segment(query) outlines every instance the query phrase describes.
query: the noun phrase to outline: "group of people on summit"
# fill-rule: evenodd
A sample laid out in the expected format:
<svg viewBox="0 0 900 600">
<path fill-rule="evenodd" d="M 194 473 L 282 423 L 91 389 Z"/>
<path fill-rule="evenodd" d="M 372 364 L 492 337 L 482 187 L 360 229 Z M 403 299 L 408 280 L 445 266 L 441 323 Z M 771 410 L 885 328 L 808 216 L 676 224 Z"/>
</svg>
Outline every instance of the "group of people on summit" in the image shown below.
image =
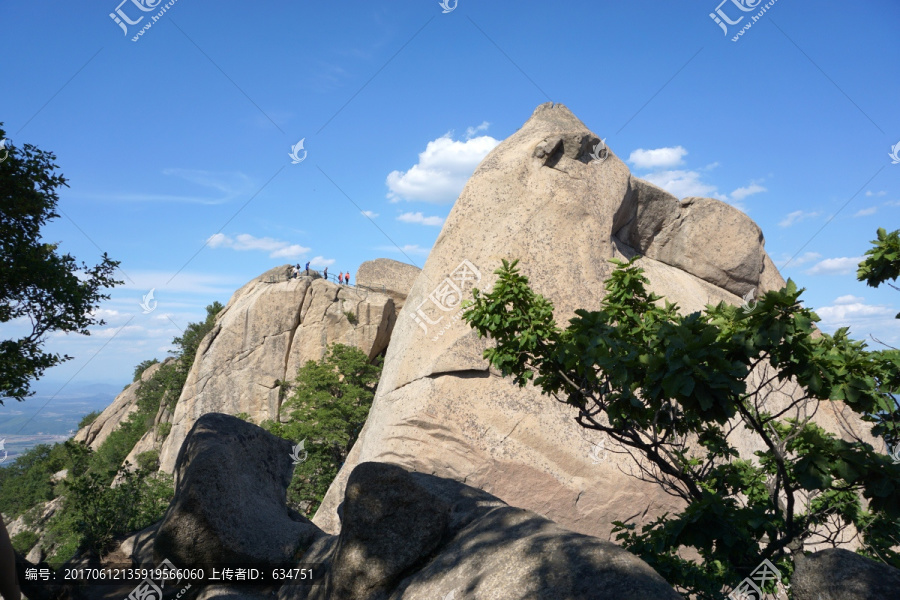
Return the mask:
<svg viewBox="0 0 900 600">
<path fill-rule="evenodd" d="M 308 261 L 305 266 L 305 269 L 301 269 L 300 264 L 297 264 L 292 267 L 292 271 L 291 278 L 299 278 L 304 271 L 306 276 L 309 276 L 310 272 L 310 262 Z M 339 272 L 338 279 L 339 284 L 344 285 L 350 285 L 350 275 L 349 271 L 347 273 Z M 323 278 L 328 281 L 328 269 L 326 266 L 323 271 Z"/>
</svg>

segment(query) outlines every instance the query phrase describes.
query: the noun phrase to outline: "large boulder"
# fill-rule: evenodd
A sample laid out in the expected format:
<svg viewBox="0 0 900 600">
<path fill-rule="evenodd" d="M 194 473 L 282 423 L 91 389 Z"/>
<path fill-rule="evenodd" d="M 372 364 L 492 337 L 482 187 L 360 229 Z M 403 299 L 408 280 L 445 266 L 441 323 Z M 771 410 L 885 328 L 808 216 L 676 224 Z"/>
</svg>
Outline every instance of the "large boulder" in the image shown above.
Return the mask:
<svg viewBox="0 0 900 600">
<path fill-rule="evenodd" d="M 897 597 L 900 589 L 900 570 L 889 565 L 872 560 L 844 549 L 832 548 L 808 555 L 798 554 L 794 560 L 795 569 L 791 579 L 791 586 L 794 600 L 865 600 Z"/>
<path fill-rule="evenodd" d="M 534 387 L 519 388 L 490 368 L 481 355 L 487 345 L 460 318 L 460 303 L 474 288 L 491 289 L 502 260 L 520 259 L 519 267 L 536 291 L 554 302 L 556 323 L 565 324 L 578 308 L 597 309 L 604 295 L 604 283 L 614 268 L 609 259 L 626 259 L 659 246 L 658 258 L 645 257 L 640 260 L 653 292 L 668 298 L 687 314 L 722 301 L 736 305 L 750 286 L 760 294 L 784 283 L 763 248 L 758 228 L 738 210 L 715 200 L 693 200 L 684 205 L 664 191 L 634 177 L 611 149 L 602 161 L 591 156 L 600 139 L 562 105 L 539 105 L 530 119 L 483 160 L 463 189 L 401 311 L 385 359 L 385 366 L 367 422 L 313 521 L 330 534 L 340 530 L 337 508 L 343 497 L 348 475 L 356 465 L 368 461 L 391 462 L 416 471 L 456 479 L 546 517 L 573 531 L 606 538 L 615 519 L 643 525 L 666 512 L 679 512 L 684 506 L 657 486 L 626 475 L 634 469 L 629 455 L 597 450 L 614 448 L 604 434 L 584 429 L 574 422 L 575 409 L 542 396 Z M 750 247 L 742 251 L 729 240 L 713 241 L 710 219 L 724 219 L 724 232 Z M 672 254 L 692 243 L 700 250 L 712 243 L 722 256 L 703 256 L 698 250 L 684 260 Z M 739 433 L 738 446 L 751 448 L 748 435 Z M 837 425 L 826 428 L 848 438 L 849 433 Z M 849 420 L 851 430 L 859 421 Z"/>
<path fill-rule="evenodd" d="M 311 360 L 321 360 L 330 344 L 339 343 L 358 347 L 371 359 L 383 352 L 387 346 L 396 318 L 393 301 L 388 295 L 342 286 L 314 277 L 288 278 L 289 265 L 267 271 L 238 290 L 217 317 L 214 328 L 199 345 L 195 359 L 171 419 L 171 430 L 160 449 L 160 468 L 171 474 L 180 448 L 189 430 L 201 415 L 212 412 L 231 414 L 247 413 L 255 423 L 279 419 L 283 393 L 279 381 L 293 381 L 300 366 Z M 144 441 L 141 448 L 152 446 Z"/>
<path fill-rule="evenodd" d="M 375 291 L 382 291 L 393 299 L 397 314 L 401 310 L 416 278 L 422 272 L 419 267 L 390 259 L 380 258 L 362 263 L 356 273 L 356 285 Z"/>
<path fill-rule="evenodd" d="M 630 219 L 616 234 L 618 238 L 645 256 L 679 268 L 720 288 L 740 296 L 759 288 L 766 255 L 762 231 L 746 214 L 723 202 L 709 198 L 687 198 L 682 201 L 648 182 L 632 178 L 633 192 Z"/>
<path fill-rule="evenodd" d="M 324 572 L 316 586 L 284 585 L 279 592 L 279 600 L 386 600 L 433 600 L 437 598 L 491 598 L 497 600 L 576 600 L 646 600 L 675 600 L 681 598 L 651 567 L 615 544 L 569 531 L 534 513 L 509 506 L 489 494 L 457 482 L 419 473 L 410 473 L 397 466 L 380 463 L 362 463 L 350 475 L 342 512 L 341 534 L 318 539 L 303 558 L 303 564 L 318 563 Z"/>
<path fill-rule="evenodd" d="M 155 565 L 167 558 L 179 567 L 186 568 L 233 563 L 270 568 L 288 565 L 297 553 L 304 551 L 322 532 L 308 520 L 287 507 L 286 490 L 292 476 L 291 444 L 254 425 L 229 415 L 212 413 L 201 416 L 195 423 L 181 448 L 176 466 L 176 493 L 152 540 Z"/>
</svg>

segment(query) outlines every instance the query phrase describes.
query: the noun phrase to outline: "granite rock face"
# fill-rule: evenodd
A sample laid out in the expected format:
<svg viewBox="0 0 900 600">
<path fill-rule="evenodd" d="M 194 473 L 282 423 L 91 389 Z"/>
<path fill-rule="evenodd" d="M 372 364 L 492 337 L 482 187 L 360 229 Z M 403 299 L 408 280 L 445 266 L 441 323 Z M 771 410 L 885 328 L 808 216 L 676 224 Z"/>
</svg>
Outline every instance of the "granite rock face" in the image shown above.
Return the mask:
<svg viewBox="0 0 900 600">
<path fill-rule="evenodd" d="M 321 360 L 330 344 L 339 343 L 358 347 L 372 359 L 386 350 L 396 319 L 394 303 L 389 295 L 335 284 L 316 277 L 289 278 L 290 267 L 284 266 L 273 269 L 251 281 L 236 292 L 218 316 L 214 328 L 201 343 L 180 398 L 171 417 L 171 431 L 160 450 L 160 469 L 172 473 L 177 455 L 189 430 L 200 416 L 213 412 L 231 414 L 248 413 L 253 423 L 279 419 L 282 399 L 277 381 L 293 380 L 300 366 L 311 360 Z M 354 314 L 353 322 L 347 317 L 347 312 Z"/>
<path fill-rule="evenodd" d="M 460 481 L 550 519 L 570 530 L 606 539 L 613 521 L 630 519 L 640 526 L 667 512 L 680 512 L 682 505 L 655 486 L 626 475 L 632 467 L 629 456 L 605 451 L 612 445 L 603 433 L 585 430 L 574 422 L 575 409 L 550 400 L 532 387 L 520 389 L 491 369 L 481 356 L 487 343 L 460 321 L 460 303 L 474 288 L 491 289 L 502 260 L 520 259 L 519 267 L 536 291 L 554 302 L 556 323 L 565 324 L 577 308 L 596 309 L 604 294 L 604 282 L 614 269 L 609 258 L 627 259 L 639 253 L 650 290 L 676 303 L 685 314 L 703 309 L 709 303 L 741 304 L 741 296 L 753 288 L 756 296 L 785 284 L 765 250 L 760 229 L 738 209 L 714 199 L 679 199 L 633 175 L 611 149 L 598 153 L 600 139 L 563 105 L 540 105 L 529 120 L 484 159 L 463 189 L 401 311 L 386 355 L 383 373 L 367 423 L 313 521 L 330 534 L 340 530 L 337 508 L 344 496 L 347 478 L 356 465 L 369 461 L 388 462 L 416 471 Z M 821 409 L 815 420 L 828 430 L 844 435 L 846 427 L 865 430 L 858 421 L 844 419 L 837 404 Z M 740 432 L 736 444 L 742 451 L 753 452 L 755 440 Z"/>
</svg>

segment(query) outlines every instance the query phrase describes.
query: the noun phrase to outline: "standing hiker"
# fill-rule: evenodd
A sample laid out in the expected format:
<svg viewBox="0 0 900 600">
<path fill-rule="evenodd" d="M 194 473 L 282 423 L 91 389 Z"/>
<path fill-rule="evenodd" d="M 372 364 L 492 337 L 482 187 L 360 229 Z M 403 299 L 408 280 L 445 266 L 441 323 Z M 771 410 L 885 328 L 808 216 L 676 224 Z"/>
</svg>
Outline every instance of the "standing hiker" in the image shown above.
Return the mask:
<svg viewBox="0 0 900 600">
<path fill-rule="evenodd" d="M 350 285 L 350 277 L 349 270 L 345 275 L 345 283 L 348 285 Z"/>
<path fill-rule="evenodd" d="M 305 268 L 306 272 L 306 275 L 309 276 L 309 270 L 310 264 L 309 260 L 306 264 Z"/>
<path fill-rule="evenodd" d="M 343 285 L 343 272 L 339 272 L 338 280 L 340 285 Z"/>
<path fill-rule="evenodd" d="M 328 268 L 327 265 L 324 269 L 323 273 L 323 277 L 327 282 L 328 278 Z"/>
</svg>

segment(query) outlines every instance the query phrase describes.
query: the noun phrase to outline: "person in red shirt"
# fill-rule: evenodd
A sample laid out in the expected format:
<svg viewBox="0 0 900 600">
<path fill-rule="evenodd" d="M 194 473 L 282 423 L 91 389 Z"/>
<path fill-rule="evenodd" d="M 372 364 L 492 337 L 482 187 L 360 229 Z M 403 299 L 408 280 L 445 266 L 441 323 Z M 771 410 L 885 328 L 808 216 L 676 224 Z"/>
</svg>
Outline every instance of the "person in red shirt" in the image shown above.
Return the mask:
<svg viewBox="0 0 900 600">
<path fill-rule="evenodd" d="M 345 275 L 345 282 L 348 286 L 349 285 L 350 279 L 350 275 L 348 271 Z"/>
<path fill-rule="evenodd" d="M 338 281 L 339 279 L 339 284 L 343 285 L 343 272 L 339 272 Z"/>
</svg>

